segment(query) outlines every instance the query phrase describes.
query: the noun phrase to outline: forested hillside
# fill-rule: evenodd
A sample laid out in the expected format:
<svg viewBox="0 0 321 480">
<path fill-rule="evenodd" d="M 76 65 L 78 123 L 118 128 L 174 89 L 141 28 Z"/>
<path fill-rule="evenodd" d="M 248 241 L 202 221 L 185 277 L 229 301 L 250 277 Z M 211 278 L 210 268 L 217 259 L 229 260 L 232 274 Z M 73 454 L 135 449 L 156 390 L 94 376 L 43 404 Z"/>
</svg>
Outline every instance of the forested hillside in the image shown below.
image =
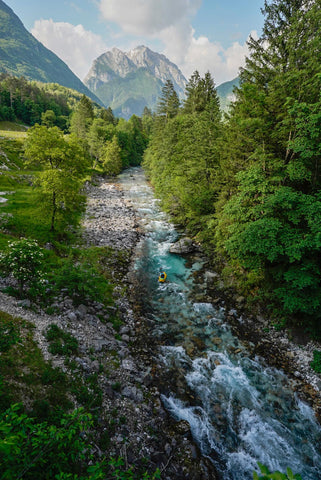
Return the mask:
<svg viewBox="0 0 321 480">
<path fill-rule="evenodd" d="M 321 72 L 320 67 L 321 12 L 319 2 L 309 2 L 305 0 L 279 0 L 265 3 L 264 11 L 265 21 L 262 36 L 257 40 L 251 38 L 249 43 L 250 55 L 240 75 L 240 85 L 236 92 L 236 99 L 228 115 L 222 118 L 218 106 L 218 98 L 209 74 L 202 79 L 196 71 L 187 83 L 186 100 L 182 108 L 178 108 L 174 91 L 163 90 L 150 144 L 145 155 L 144 166 L 167 211 L 205 245 L 214 264 L 220 264 L 226 281 L 249 299 L 261 302 L 278 323 L 286 322 L 301 326 L 320 336 L 321 271 L 320 266 L 321 243 L 320 152 L 321 136 L 320 91 Z"/>
<path fill-rule="evenodd" d="M 44 82 L 56 82 L 69 88 L 74 89 L 88 96 L 99 103 L 99 99 L 91 92 L 60 58 L 47 48 L 27 31 L 21 21 L 9 7 L 1 0 L 0 1 L 0 72 L 6 73 L 18 77 L 23 76 L 29 80 L 34 80 Z"/>
</svg>

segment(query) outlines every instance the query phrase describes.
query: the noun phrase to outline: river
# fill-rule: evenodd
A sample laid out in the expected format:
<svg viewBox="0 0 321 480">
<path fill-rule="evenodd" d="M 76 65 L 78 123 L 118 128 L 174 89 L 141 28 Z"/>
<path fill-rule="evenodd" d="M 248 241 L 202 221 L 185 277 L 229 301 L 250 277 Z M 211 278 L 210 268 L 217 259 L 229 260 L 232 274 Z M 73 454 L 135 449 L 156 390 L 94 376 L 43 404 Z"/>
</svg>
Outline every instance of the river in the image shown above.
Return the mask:
<svg viewBox="0 0 321 480">
<path fill-rule="evenodd" d="M 263 359 L 251 356 L 241 341 L 233 335 L 225 317 L 225 309 L 198 300 L 206 285 L 197 283 L 197 273 L 202 267 L 202 258 L 196 257 L 189 263 L 181 256 L 169 253 L 170 245 L 179 238 L 179 234 L 162 211 L 140 167 L 125 171 L 120 177 L 122 187 L 136 210 L 140 225 L 146 234 L 137 247 L 135 269 L 156 343 L 161 345 L 155 355 L 169 375 L 182 374 L 190 395 L 185 395 L 181 388 L 162 394 L 162 401 L 167 410 L 178 420 L 185 420 L 189 422 L 192 434 L 203 455 L 212 460 L 222 480 L 251 480 L 253 470 L 258 471 L 257 462 L 264 464 L 271 470 L 285 471 L 290 466 L 293 472 L 301 474 L 303 480 L 321 480 L 321 429 L 311 408 L 296 397 L 290 379 L 281 371 L 266 365 Z M 158 272 L 164 269 L 168 276 L 166 283 L 158 283 Z"/>
</svg>

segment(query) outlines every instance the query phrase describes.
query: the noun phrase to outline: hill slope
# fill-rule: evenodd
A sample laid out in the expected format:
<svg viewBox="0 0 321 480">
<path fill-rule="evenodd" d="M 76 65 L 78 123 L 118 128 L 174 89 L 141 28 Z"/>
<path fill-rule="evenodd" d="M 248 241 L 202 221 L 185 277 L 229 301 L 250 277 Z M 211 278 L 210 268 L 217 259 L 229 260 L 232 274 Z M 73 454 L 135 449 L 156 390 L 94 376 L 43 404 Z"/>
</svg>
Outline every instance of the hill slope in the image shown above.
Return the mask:
<svg viewBox="0 0 321 480">
<path fill-rule="evenodd" d="M 2 0 L 0 0 L 0 72 L 8 73 L 14 76 L 23 76 L 29 80 L 37 80 L 43 82 L 49 82 L 58 83 L 62 85 L 76 90 L 86 95 L 95 101 L 101 103 L 98 99 L 81 81 L 59 57 L 45 47 L 27 31 L 18 17 Z"/>
<path fill-rule="evenodd" d="M 234 79 L 223 83 L 217 87 L 217 91 L 220 101 L 221 109 L 223 110 L 227 110 L 229 106 L 229 105 L 234 99 L 234 92 L 233 94 L 234 87 L 238 87 L 240 83 L 239 77 L 238 77 Z"/>
<path fill-rule="evenodd" d="M 140 46 L 126 53 L 116 48 L 103 54 L 94 61 L 92 67 L 84 81 L 88 88 L 97 95 L 104 104 L 110 106 L 116 115 L 128 118 L 133 114 L 141 115 L 145 106 L 147 106 L 153 110 L 155 108 L 163 86 L 168 78 L 172 81 L 178 95 L 182 98 L 184 95 L 186 80 L 177 66 L 171 62 L 163 55 L 152 51 L 148 48 L 144 46 Z"/>
</svg>

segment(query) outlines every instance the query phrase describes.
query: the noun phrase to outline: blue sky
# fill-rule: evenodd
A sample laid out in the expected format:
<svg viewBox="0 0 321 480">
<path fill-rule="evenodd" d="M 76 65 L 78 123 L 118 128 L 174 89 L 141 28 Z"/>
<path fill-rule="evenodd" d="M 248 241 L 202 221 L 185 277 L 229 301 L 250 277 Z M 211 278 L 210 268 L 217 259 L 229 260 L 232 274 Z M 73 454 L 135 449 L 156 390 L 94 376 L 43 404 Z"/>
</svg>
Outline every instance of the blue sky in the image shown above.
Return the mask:
<svg viewBox="0 0 321 480">
<path fill-rule="evenodd" d="M 71 69 L 82 79 L 87 74 L 94 59 L 112 47 L 117 47 L 126 51 L 143 44 L 154 50 L 164 54 L 172 61 L 177 64 L 187 78 L 197 69 L 202 74 L 209 70 L 218 85 L 237 76 L 239 67 L 243 65 L 247 50 L 246 41 L 250 34 L 255 36 L 260 34 L 263 23 L 263 17 L 260 10 L 265 0 L 50 0 L 3 0 L 16 13 L 26 27 L 34 36 L 66 62 Z"/>
</svg>

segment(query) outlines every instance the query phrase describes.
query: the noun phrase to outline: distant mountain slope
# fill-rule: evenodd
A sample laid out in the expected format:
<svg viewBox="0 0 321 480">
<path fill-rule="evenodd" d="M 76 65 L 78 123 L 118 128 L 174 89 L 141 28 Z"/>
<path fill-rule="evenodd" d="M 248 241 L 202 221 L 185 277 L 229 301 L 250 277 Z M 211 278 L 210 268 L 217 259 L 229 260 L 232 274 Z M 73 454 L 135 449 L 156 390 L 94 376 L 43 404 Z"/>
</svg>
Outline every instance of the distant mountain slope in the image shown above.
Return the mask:
<svg viewBox="0 0 321 480">
<path fill-rule="evenodd" d="M 230 103 L 234 100 L 234 96 L 233 91 L 234 87 L 238 87 L 240 83 L 239 77 L 236 78 L 230 81 L 222 83 L 222 84 L 217 87 L 217 91 L 220 101 L 221 109 L 223 110 L 227 110 Z"/>
<path fill-rule="evenodd" d="M 110 106 L 116 115 L 128 118 L 133 114 L 141 115 L 145 106 L 154 110 L 166 80 L 170 79 L 173 83 L 177 93 L 182 99 L 185 90 L 186 80 L 177 66 L 171 62 L 163 55 L 152 51 L 144 46 L 140 46 L 126 53 L 116 48 L 103 54 L 94 61 L 92 67 L 84 81 L 87 87 L 98 96 L 106 106 Z"/>
<path fill-rule="evenodd" d="M 101 103 L 98 99 L 81 81 L 59 57 L 45 47 L 27 31 L 18 17 L 2 0 L 0 0 L 0 72 L 4 72 L 17 76 L 23 76 L 29 80 L 58 83 L 62 85 L 76 90 L 86 95 L 91 98 L 96 102 Z"/>
</svg>

